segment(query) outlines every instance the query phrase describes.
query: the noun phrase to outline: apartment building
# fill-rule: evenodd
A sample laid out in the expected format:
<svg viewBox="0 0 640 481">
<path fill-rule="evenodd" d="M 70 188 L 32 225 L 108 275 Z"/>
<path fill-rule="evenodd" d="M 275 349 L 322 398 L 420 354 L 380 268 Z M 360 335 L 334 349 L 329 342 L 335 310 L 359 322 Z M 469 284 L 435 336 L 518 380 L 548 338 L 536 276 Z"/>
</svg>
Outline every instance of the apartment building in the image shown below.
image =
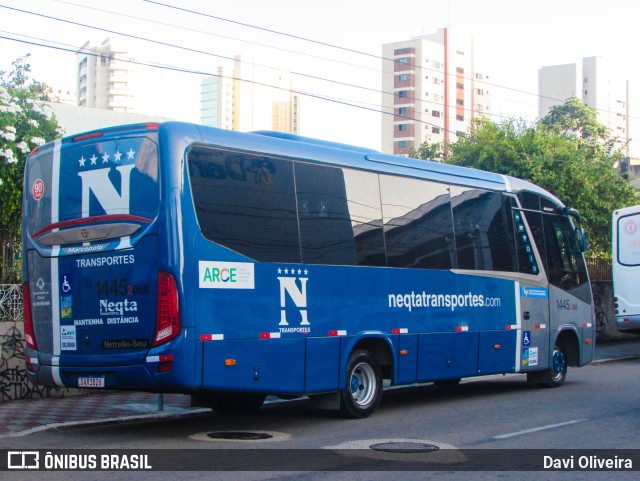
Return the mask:
<svg viewBox="0 0 640 481">
<path fill-rule="evenodd" d="M 418 148 L 425 140 L 446 145 L 456 141 L 459 134 L 466 132 L 474 117 L 491 115 L 491 99 L 487 73 L 477 69 L 475 63 L 473 37 L 447 28 L 440 28 L 436 33 L 412 38 L 408 40 L 385 44 L 382 48 L 382 112 L 382 152 L 391 154 L 407 155 L 411 148 Z"/>
<path fill-rule="evenodd" d="M 131 56 L 125 49 L 116 49 L 109 37 L 99 44 L 93 44 L 88 41 L 76 52 L 77 66 L 77 105 L 87 107 L 111 110 L 122 112 L 134 112 L 134 71 Z"/>
<path fill-rule="evenodd" d="M 274 130 L 296 134 L 300 134 L 300 94 L 293 88 L 291 80 L 287 74 L 267 67 L 259 63 L 252 57 L 237 55 L 232 66 L 221 66 L 217 68 L 217 75 L 203 78 L 201 85 L 201 122 L 205 125 L 245 132 L 255 130 Z"/>
</svg>

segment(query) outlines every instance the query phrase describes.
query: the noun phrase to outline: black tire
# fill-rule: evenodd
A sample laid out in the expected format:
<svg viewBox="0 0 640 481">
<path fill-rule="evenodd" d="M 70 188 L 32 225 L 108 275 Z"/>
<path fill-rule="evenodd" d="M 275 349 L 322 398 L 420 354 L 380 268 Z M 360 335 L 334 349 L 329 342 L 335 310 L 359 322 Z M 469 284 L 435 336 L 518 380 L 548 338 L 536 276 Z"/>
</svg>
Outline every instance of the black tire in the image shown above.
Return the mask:
<svg viewBox="0 0 640 481">
<path fill-rule="evenodd" d="M 555 345 L 552 359 L 552 363 L 548 372 L 547 386 L 554 388 L 561 386 L 565 381 L 567 373 L 568 363 L 567 353 L 563 345 Z"/>
<path fill-rule="evenodd" d="M 251 413 L 259 409 L 264 402 L 266 395 L 260 394 L 213 394 L 209 393 L 205 394 L 191 395 L 191 407 L 208 407 L 216 411 L 235 414 Z"/>
<path fill-rule="evenodd" d="M 541 372 L 533 372 L 528 374 L 528 379 L 544 387 L 555 388 L 562 386 L 566 379 L 568 364 L 568 360 L 566 350 L 562 344 L 555 344 L 551 361 L 551 365 L 547 371 Z"/>
<path fill-rule="evenodd" d="M 378 407 L 381 401 L 383 384 L 382 372 L 374 357 L 369 351 L 360 350 L 352 353 L 347 364 L 346 373 L 346 380 L 344 389 L 340 393 L 340 407 L 342 414 L 348 417 L 358 419 L 370 416 Z"/>
</svg>

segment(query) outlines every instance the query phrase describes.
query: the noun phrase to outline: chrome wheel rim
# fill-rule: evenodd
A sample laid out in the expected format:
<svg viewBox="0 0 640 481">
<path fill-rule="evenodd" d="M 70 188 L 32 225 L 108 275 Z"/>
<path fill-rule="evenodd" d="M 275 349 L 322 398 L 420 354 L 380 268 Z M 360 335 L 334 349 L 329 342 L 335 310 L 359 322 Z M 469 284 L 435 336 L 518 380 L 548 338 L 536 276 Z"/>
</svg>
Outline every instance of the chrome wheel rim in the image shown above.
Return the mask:
<svg viewBox="0 0 640 481">
<path fill-rule="evenodd" d="M 377 388 L 375 372 L 371 366 L 367 363 L 360 363 L 355 366 L 351 372 L 350 381 L 349 385 L 352 397 L 356 405 L 363 408 L 371 404 L 375 397 Z"/>
</svg>

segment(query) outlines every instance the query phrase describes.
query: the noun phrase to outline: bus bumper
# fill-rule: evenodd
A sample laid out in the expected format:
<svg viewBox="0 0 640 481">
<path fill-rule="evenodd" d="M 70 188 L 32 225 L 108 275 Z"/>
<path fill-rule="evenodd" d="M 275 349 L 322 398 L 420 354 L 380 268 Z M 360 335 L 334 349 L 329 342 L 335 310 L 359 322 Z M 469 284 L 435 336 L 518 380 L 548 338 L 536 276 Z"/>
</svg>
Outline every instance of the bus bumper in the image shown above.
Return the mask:
<svg viewBox="0 0 640 481">
<path fill-rule="evenodd" d="M 133 365 L 81 367 L 73 366 L 55 366 L 44 364 L 30 363 L 27 370 L 28 381 L 35 385 L 63 388 L 127 390 L 148 391 L 180 392 L 189 390 L 184 384 L 184 378 L 172 369 L 165 371 L 167 364 L 162 365 L 160 359 L 153 359 L 142 364 Z"/>
</svg>

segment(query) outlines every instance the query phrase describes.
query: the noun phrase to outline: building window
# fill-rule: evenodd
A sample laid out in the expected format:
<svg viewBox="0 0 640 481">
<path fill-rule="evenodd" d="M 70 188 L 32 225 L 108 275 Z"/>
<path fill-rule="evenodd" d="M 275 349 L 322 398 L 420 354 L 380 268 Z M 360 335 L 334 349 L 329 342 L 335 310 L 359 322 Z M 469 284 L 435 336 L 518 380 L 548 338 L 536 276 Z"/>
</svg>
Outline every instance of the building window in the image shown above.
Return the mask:
<svg viewBox="0 0 640 481">
<path fill-rule="evenodd" d="M 441 64 L 442 66 L 441 62 L 435 61 L 432 62 L 434 68 L 436 69 L 440 69 L 442 68 Z"/>
<path fill-rule="evenodd" d="M 459 121 L 464 121 L 464 115 L 456 115 L 456 119 Z"/>
<path fill-rule="evenodd" d="M 457 67 L 456 70 L 457 73 L 464 74 L 464 68 L 460 67 Z"/>
<path fill-rule="evenodd" d="M 462 99 L 456 99 L 456 104 L 459 105 L 463 106 L 464 104 L 464 100 Z"/>
<path fill-rule="evenodd" d="M 434 110 L 432 110 L 432 116 L 435 117 L 440 117 L 440 111 Z"/>
<path fill-rule="evenodd" d="M 398 147 L 402 149 L 408 148 L 407 147 L 407 141 L 405 140 L 403 140 L 398 142 Z"/>
<path fill-rule="evenodd" d="M 398 59 L 397 58 L 397 62 L 404 65 L 408 64 L 409 58 L 407 57 L 403 57 Z"/>
<path fill-rule="evenodd" d="M 407 107 L 400 107 L 398 110 L 398 115 L 406 115 L 407 113 Z"/>
<path fill-rule="evenodd" d="M 432 127 L 432 133 L 436 134 L 440 134 L 441 129 L 438 127 L 434 127 L 436 126 Z"/>
<path fill-rule="evenodd" d="M 456 83 L 456 88 L 459 89 L 464 89 L 464 84 L 462 83 Z"/>
<path fill-rule="evenodd" d="M 441 85 L 442 83 L 442 79 L 438 78 L 433 78 L 433 83 L 437 85 Z"/>
<path fill-rule="evenodd" d="M 407 124 L 399 124 L 398 126 L 398 130 L 402 132 L 408 131 L 407 130 Z"/>
<path fill-rule="evenodd" d="M 405 90 L 401 90 L 403 91 L 399 91 L 398 94 L 399 98 L 407 98 L 408 96 L 408 92 Z"/>
<path fill-rule="evenodd" d="M 406 74 L 402 74 L 398 75 L 398 81 L 401 82 L 406 82 L 408 78 L 408 75 Z"/>
</svg>

